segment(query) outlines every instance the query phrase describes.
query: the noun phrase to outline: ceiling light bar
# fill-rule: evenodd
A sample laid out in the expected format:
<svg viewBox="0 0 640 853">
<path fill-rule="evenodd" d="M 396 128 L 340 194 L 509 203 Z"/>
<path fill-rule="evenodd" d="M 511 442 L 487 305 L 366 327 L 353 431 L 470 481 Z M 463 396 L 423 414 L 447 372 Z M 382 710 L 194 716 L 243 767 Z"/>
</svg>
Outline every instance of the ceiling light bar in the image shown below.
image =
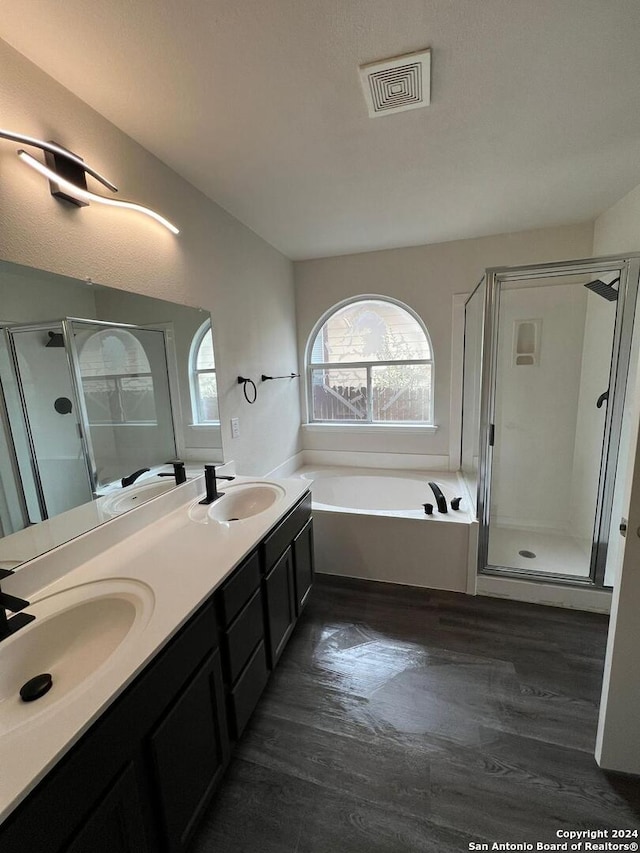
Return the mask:
<svg viewBox="0 0 640 853">
<path fill-rule="evenodd" d="M 58 185 L 72 196 L 88 202 L 92 201 L 100 204 L 133 210 L 144 214 L 154 219 L 174 234 L 179 234 L 179 229 L 159 214 L 152 210 L 137 203 L 104 197 L 91 192 L 76 185 L 41 163 L 29 154 L 23 150 L 18 150 L 18 155 L 21 160 L 53 183 Z"/>
<path fill-rule="evenodd" d="M 117 187 L 101 174 L 86 164 L 81 158 L 53 142 L 46 141 L 25 135 L 16 133 L 0 128 L 0 138 L 3 138 L 30 146 L 36 147 L 44 151 L 72 162 L 85 172 L 90 175 L 101 183 L 107 188 L 113 192 L 117 192 Z"/>
</svg>

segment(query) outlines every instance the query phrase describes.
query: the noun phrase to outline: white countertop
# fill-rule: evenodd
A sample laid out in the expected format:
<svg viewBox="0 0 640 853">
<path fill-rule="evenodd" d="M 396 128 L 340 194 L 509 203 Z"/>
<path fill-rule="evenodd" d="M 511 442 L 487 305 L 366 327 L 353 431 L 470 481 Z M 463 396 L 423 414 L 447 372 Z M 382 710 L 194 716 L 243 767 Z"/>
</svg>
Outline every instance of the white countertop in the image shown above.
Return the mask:
<svg viewBox="0 0 640 853">
<path fill-rule="evenodd" d="M 38 713 L 27 723 L 0 734 L 0 822 L 4 820 L 136 676 L 265 535 L 309 488 L 309 480 L 270 480 L 283 488 L 285 497 L 255 517 L 227 524 L 193 522 L 187 509 L 205 492 L 202 476 L 126 514 L 28 564 L 2 584 L 6 592 L 26 596 L 33 603 L 58 592 L 100 580 L 117 578 L 137 582 L 149 589 L 153 608 L 147 624 L 130 645 L 126 643 L 102 666 L 86 690 L 82 685 L 65 699 L 56 698 L 55 689 L 28 708 L 38 707 Z M 0 644 L 9 653 L 11 644 L 32 626 L 28 626 Z M 257 478 L 237 477 L 233 485 L 265 482 Z M 71 569 L 63 574 L 66 561 Z M 36 673 L 25 673 L 25 680 Z"/>
</svg>

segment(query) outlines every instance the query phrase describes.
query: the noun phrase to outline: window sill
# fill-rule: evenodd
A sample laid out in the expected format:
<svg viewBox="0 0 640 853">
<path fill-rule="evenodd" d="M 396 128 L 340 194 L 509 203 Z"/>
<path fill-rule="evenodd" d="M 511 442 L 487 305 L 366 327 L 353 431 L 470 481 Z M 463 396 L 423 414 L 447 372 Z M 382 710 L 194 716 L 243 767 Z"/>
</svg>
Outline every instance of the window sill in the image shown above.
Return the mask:
<svg viewBox="0 0 640 853">
<path fill-rule="evenodd" d="M 203 429 L 220 428 L 220 421 L 215 422 L 203 423 L 194 423 L 188 424 L 189 428 L 198 430 L 199 429 Z"/>
<path fill-rule="evenodd" d="M 438 425 L 414 424 L 391 424 L 349 423 L 327 423 L 315 422 L 301 425 L 303 430 L 313 433 L 320 433 L 324 432 L 328 434 L 343 433 L 378 434 L 402 434 L 425 435 L 435 434 L 438 429 Z"/>
</svg>

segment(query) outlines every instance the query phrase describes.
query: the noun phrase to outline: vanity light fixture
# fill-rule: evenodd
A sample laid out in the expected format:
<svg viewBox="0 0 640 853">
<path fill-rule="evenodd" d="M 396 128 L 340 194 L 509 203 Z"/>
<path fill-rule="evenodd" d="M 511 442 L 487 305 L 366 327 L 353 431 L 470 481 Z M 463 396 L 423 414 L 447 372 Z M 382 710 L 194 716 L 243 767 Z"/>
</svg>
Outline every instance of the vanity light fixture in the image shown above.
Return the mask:
<svg viewBox="0 0 640 853">
<path fill-rule="evenodd" d="M 118 191 L 116 186 L 98 172 L 86 164 L 81 158 L 53 142 L 41 140 L 27 135 L 19 134 L 0 128 L 0 137 L 32 147 L 36 147 L 57 158 L 64 158 L 66 161 L 74 164 L 85 173 L 89 174 L 114 193 Z"/>
<path fill-rule="evenodd" d="M 104 197 L 79 187 L 41 163 L 22 149 L 18 151 L 19 158 L 33 169 L 49 179 L 52 183 L 56 184 L 64 190 L 73 198 L 78 198 L 87 202 L 91 201 L 105 205 L 128 209 L 140 212 L 154 219 L 174 234 L 178 235 L 179 229 L 166 219 L 154 211 L 137 203 Z"/>
<path fill-rule="evenodd" d="M 22 149 L 17 152 L 21 160 L 50 180 L 51 194 L 79 206 L 85 206 L 91 201 L 102 204 L 136 211 L 151 217 L 175 234 L 179 234 L 179 229 L 155 211 L 137 203 L 104 197 L 88 190 L 85 175 L 89 174 L 113 192 L 117 192 L 117 187 L 105 177 L 85 163 L 83 159 L 54 142 L 39 139 L 0 128 L 0 137 L 5 139 L 41 149 L 44 153 L 48 165 L 44 165 Z"/>
</svg>

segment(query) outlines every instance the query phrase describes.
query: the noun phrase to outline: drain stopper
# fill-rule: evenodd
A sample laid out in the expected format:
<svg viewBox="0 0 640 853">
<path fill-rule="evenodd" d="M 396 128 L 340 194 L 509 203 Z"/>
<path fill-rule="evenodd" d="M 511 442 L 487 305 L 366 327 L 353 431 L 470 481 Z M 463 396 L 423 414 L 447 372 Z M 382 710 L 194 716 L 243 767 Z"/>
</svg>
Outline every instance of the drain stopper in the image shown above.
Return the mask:
<svg viewBox="0 0 640 853">
<path fill-rule="evenodd" d="M 51 688 L 53 684 L 53 680 L 51 674 L 47 673 L 43 673 L 35 676 L 26 682 L 19 690 L 22 701 L 27 702 L 35 701 L 45 695 Z"/>
</svg>

